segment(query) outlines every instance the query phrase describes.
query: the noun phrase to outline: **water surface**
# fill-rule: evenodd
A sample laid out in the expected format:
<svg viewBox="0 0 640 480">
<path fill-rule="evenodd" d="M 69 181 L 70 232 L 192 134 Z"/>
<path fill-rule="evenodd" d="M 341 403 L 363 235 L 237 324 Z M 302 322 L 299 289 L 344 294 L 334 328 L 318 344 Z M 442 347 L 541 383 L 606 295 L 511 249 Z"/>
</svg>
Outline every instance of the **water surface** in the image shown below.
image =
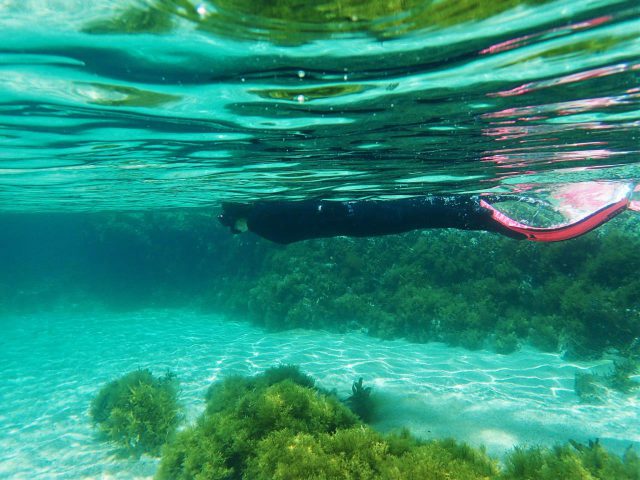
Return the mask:
<svg viewBox="0 0 640 480">
<path fill-rule="evenodd" d="M 435 1 L 362 5 L 339 2 L 314 4 L 229 1 L 164 0 L 125 2 L 34 1 L 0 4 L 0 203 L 1 210 L 117 210 L 215 206 L 222 199 L 289 198 L 355 198 L 472 191 L 518 191 L 524 184 L 638 177 L 640 9 L 636 1 L 510 1 L 454 4 Z"/>
</svg>

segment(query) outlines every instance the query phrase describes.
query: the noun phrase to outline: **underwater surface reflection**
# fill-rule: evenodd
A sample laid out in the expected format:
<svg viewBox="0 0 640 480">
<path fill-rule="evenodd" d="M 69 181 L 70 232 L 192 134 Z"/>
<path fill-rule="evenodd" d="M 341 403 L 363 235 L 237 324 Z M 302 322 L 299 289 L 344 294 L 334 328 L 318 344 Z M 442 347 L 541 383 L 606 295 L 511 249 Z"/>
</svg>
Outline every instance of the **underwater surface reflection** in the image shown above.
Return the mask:
<svg viewBox="0 0 640 480">
<path fill-rule="evenodd" d="M 489 191 L 510 193 L 521 184 L 638 178 L 638 68 L 640 56 L 638 5 L 634 1 L 582 2 L 555 1 L 443 2 L 332 2 L 308 4 L 304 2 L 167 1 L 103 2 L 87 7 L 80 2 L 2 6 L 0 113 L 4 149 L 0 162 L 0 200 L 3 210 L 68 210 L 173 208 L 216 205 L 220 200 L 389 197 L 416 194 Z"/>
</svg>

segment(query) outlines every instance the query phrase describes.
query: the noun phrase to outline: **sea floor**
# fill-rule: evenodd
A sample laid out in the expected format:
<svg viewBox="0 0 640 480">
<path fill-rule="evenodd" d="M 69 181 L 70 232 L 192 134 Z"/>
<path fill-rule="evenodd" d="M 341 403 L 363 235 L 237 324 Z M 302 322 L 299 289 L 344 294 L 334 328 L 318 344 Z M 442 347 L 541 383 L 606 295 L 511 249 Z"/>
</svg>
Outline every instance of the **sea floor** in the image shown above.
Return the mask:
<svg viewBox="0 0 640 480">
<path fill-rule="evenodd" d="M 98 440 L 87 416 L 90 400 L 104 383 L 136 368 L 148 368 L 159 375 L 171 369 L 181 381 L 181 400 L 191 421 L 202 411 L 204 392 L 212 382 L 228 374 L 254 374 L 278 363 L 295 363 L 318 380 L 323 387 L 348 395 L 352 382 L 362 376 L 382 402 L 377 427 L 385 431 L 405 427 L 425 438 L 450 436 L 477 445 L 484 444 L 490 453 L 499 456 L 515 444 L 550 444 L 599 438 L 604 445 L 620 453 L 630 444 L 640 447 L 640 397 L 613 394 L 600 405 L 582 405 L 573 390 L 575 371 L 605 366 L 606 362 L 568 362 L 554 354 L 543 353 L 527 347 L 511 355 L 449 347 L 440 343 L 422 344 L 374 339 L 358 332 L 344 334 L 299 330 L 271 334 L 247 323 L 232 321 L 219 316 L 184 310 L 147 310 L 138 312 L 99 314 L 61 313 L 0 318 L 0 478 L 23 479 L 133 479 L 152 478 L 158 461 L 147 457 L 136 460 L 118 458 L 115 448 Z"/>
</svg>

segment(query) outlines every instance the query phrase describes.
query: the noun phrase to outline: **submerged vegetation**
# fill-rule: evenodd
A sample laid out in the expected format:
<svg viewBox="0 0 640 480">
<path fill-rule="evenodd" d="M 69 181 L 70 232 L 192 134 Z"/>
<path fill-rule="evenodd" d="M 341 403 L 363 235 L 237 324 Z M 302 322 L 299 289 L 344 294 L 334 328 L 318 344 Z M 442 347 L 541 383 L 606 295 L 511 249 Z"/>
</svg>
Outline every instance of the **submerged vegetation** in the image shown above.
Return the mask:
<svg viewBox="0 0 640 480">
<path fill-rule="evenodd" d="M 138 456 L 143 453 L 154 455 L 158 455 L 162 446 L 170 439 L 175 432 L 181 417 L 177 398 L 178 392 L 177 378 L 171 372 L 157 379 L 149 370 L 138 370 L 129 373 L 105 385 L 91 402 L 90 411 L 91 419 L 104 437 L 123 449 L 127 454 Z"/>
<path fill-rule="evenodd" d="M 286 366 L 269 370 L 263 374 L 250 378 L 234 376 L 213 385 L 208 392 L 206 412 L 195 424 L 183 431 L 165 448 L 156 478 L 161 480 L 220 479 L 284 480 L 289 479 L 336 479 L 429 478 L 472 479 L 493 478 L 497 473 L 497 463 L 483 452 L 451 440 L 420 442 L 405 432 L 398 435 L 382 435 L 360 422 L 356 416 L 333 395 L 314 387 L 296 367 Z"/>
<path fill-rule="evenodd" d="M 626 480 L 636 480 L 640 478 L 640 458 L 634 450 L 629 447 L 622 459 L 607 452 L 596 439 L 585 445 L 572 441 L 567 445 L 550 448 L 537 447 L 525 448 L 517 447 L 506 457 L 504 471 L 500 478 L 506 480 L 603 480 L 607 479 Z"/>
<path fill-rule="evenodd" d="M 640 238 L 610 230 L 605 236 L 594 233 L 569 242 L 550 244 L 519 242 L 484 233 L 444 231 L 415 233 L 372 239 L 335 239 L 311 241 L 268 250 L 258 276 L 237 278 L 226 285 L 228 295 L 218 299 L 217 306 L 250 318 L 257 323 L 273 329 L 301 327 L 338 330 L 361 329 L 372 335 L 387 338 L 403 337 L 415 342 L 440 341 L 473 349 L 491 347 L 500 353 L 511 353 L 525 341 L 545 351 L 565 350 L 572 359 L 594 357 L 611 348 L 625 351 L 640 335 L 640 279 L 636 273 L 640 268 Z"/>
<path fill-rule="evenodd" d="M 303 327 L 337 331 L 360 330 L 381 338 L 404 338 L 416 342 L 440 341 L 469 348 L 491 348 L 506 355 L 527 343 L 546 351 L 565 351 L 570 358 L 594 358 L 614 349 L 622 356 L 639 359 L 637 348 L 640 331 L 640 238 L 637 218 L 617 219 L 605 228 L 568 242 L 549 244 L 520 242 L 486 233 L 450 231 L 426 231 L 393 236 L 360 239 L 340 238 L 308 241 L 281 247 L 247 234 L 233 236 L 219 228 L 213 212 L 180 212 L 35 218 L 32 223 L 4 217 L 6 243 L 0 245 L 0 283 L 13 286 L 0 291 L 0 305 L 7 310 L 24 311 L 42 305 L 49 309 L 58 304 L 63 308 L 92 305 L 119 309 L 149 307 L 196 306 L 232 314 L 273 330 Z"/>
<path fill-rule="evenodd" d="M 636 374 L 640 373 L 640 357 L 627 353 L 627 355 L 614 360 L 609 371 L 598 373 L 588 371 L 586 372 L 576 372 L 575 376 L 574 387 L 575 392 L 583 403 L 602 403 L 609 391 L 613 390 L 625 394 L 630 394 L 640 388 L 640 383 L 633 378 Z"/>
<path fill-rule="evenodd" d="M 552 448 L 540 447 L 516 448 L 506 456 L 503 466 L 480 449 L 450 440 L 418 440 L 405 431 L 395 434 L 382 435 L 363 423 L 332 394 L 315 386 L 315 382 L 293 365 L 274 367 L 255 377 L 232 376 L 211 386 L 206 396 L 207 407 L 205 413 L 192 425 L 181 432 L 164 448 L 156 480 L 254 480 L 349 479 L 372 480 L 377 479 L 522 480 L 638 480 L 640 476 L 640 459 L 631 448 L 620 458 L 607 452 L 597 441 L 585 445 L 575 442 Z M 354 394 L 365 391 L 360 380 L 354 384 Z"/>
<path fill-rule="evenodd" d="M 346 403 L 353 412 L 364 422 L 369 423 L 375 419 L 376 412 L 375 410 L 376 406 L 375 401 L 372 396 L 372 387 L 363 387 L 363 379 L 361 376 L 358 381 L 353 383 L 352 388 L 352 394 L 346 399 Z"/>
</svg>

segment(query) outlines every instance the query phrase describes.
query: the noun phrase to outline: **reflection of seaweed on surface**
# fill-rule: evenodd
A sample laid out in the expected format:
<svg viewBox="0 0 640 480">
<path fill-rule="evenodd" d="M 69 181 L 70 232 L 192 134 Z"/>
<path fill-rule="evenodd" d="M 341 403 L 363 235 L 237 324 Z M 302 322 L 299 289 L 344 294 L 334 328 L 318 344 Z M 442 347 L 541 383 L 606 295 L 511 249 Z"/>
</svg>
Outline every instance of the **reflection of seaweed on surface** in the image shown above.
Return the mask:
<svg viewBox="0 0 640 480">
<path fill-rule="evenodd" d="M 280 100 L 288 100 L 294 102 L 298 102 L 301 95 L 306 100 L 311 100 L 335 97 L 359 93 L 369 88 L 361 85 L 347 84 L 349 85 L 331 85 L 316 87 L 304 88 L 258 89 L 249 90 L 249 92 L 257 95 L 261 97 Z"/>
<path fill-rule="evenodd" d="M 370 423 L 375 417 L 375 402 L 372 396 L 372 387 L 363 387 L 363 379 L 361 376 L 358 381 L 353 383 L 352 388 L 352 394 L 347 398 L 345 402 L 350 409 L 363 421 L 366 423 Z"/>
<path fill-rule="evenodd" d="M 187 7 L 193 13 L 193 17 L 197 18 L 193 6 L 187 0 L 155 0 L 146 8 L 135 6 L 131 6 L 112 17 L 92 21 L 83 28 L 83 32 L 94 34 L 135 33 L 153 33 L 157 34 L 166 33 L 172 31 L 175 26 L 176 17 L 174 12 L 179 9 L 186 12 Z"/>
<path fill-rule="evenodd" d="M 98 105 L 109 106 L 144 107 L 149 108 L 158 107 L 167 103 L 180 100 L 179 96 L 145 90 L 133 87 L 120 85 L 113 85 L 95 82 L 76 82 L 76 86 L 80 89 L 80 93 L 87 97 L 87 102 Z"/>
<path fill-rule="evenodd" d="M 297 0 L 276 1 L 268 0 L 209 0 L 195 4 L 185 0 L 154 0 L 144 7 L 132 6 L 110 17 L 94 21 L 84 27 L 85 32 L 95 34 L 120 33 L 164 33 L 172 31 L 180 21 L 190 22 L 201 30 L 224 36 L 250 40 L 265 39 L 282 44 L 298 44 L 334 35 L 361 32 L 384 38 L 396 37 L 416 30 L 434 26 L 445 27 L 485 19 L 521 5 L 545 3 L 550 0 L 497 0 L 489 2 L 478 2 L 474 0 L 462 0 L 458 2 L 425 2 L 421 0 L 394 0 L 382 2 L 364 2 L 360 0 L 332 0 L 321 2 L 301 2 Z"/>
</svg>

